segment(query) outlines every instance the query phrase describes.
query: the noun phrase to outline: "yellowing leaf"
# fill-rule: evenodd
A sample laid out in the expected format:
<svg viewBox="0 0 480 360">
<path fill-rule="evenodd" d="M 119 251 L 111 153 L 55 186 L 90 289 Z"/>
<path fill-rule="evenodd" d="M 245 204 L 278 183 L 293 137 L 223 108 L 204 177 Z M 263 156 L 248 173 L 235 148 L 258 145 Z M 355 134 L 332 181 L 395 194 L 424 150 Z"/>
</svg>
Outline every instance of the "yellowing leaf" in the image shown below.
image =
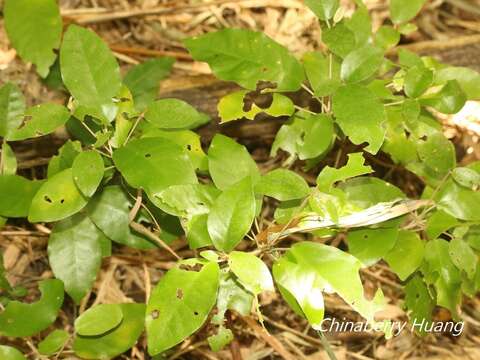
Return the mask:
<svg viewBox="0 0 480 360">
<path fill-rule="evenodd" d="M 257 115 L 263 113 L 274 117 L 289 116 L 293 114 L 295 110 L 293 102 L 287 97 L 283 95 L 275 93 L 273 94 L 267 94 L 273 98 L 271 105 L 265 108 L 262 108 L 253 103 L 250 110 L 246 111 L 244 109 L 244 101 L 245 97 L 248 93 L 248 91 L 238 91 L 231 94 L 224 96 L 220 101 L 218 105 L 218 110 L 222 123 L 245 118 L 253 121 Z"/>
</svg>

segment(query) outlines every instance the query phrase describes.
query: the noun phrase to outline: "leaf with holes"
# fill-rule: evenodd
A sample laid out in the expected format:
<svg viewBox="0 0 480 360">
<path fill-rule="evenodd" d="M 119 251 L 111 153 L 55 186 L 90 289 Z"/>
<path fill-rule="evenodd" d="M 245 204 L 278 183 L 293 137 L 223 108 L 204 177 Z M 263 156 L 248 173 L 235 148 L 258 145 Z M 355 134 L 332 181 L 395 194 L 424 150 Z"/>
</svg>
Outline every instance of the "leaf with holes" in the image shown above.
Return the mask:
<svg viewBox="0 0 480 360">
<path fill-rule="evenodd" d="M 219 101 L 218 108 L 219 115 L 222 123 L 224 123 L 245 118 L 250 120 L 254 120 L 258 114 L 266 114 L 274 117 L 289 116 L 293 114 L 295 110 L 293 102 L 287 97 L 283 95 L 275 93 L 273 94 L 260 94 L 254 99 L 249 107 L 246 106 L 246 101 L 250 92 L 246 91 L 238 91 L 225 96 Z M 265 103 L 258 103 L 255 102 L 265 101 Z"/>
<path fill-rule="evenodd" d="M 77 214 L 69 218 L 61 221 L 55 225 L 49 238 L 48 247 L 48 254 L 50 265 L 56 277 L 62 280 L 65 286 L 65 290 L 74 300 L 78 304 L 82 299 L 90 290 L 97 276 L 97 273 L 100 269 L 102 254 L 102 242 L 106 241 L 105 236 L 85 214 Z"/>
<path fill-rule="evenodd" d="M 336 117 L 336 121 L 342 130 L 350 139 L 355 144 L 359 145 L 367 142 L 368 146 L 364 149 L 372 154 L 376 154 L 381 147 L 385 137 L 385 130 L 382 125 L 385 119 L 385 113 L 383 105 L 375 95 L 367 88 L 360 85 L 353 84 L 340 87 L 333 97 L 333 111 Z"/>
<path fill-rule="evenodd" d="M 222 80 L 233 81 L 250 90 L 255 90 L 260 82 L 269 82 L 278 91 L 294 91 L 299 89 L 304 79 L 304 74 L 301 66 L 294 56 L 290 54 L 288 50 L 262 33 L 241 29 L 226 29 L 185 40 L 185 44 L 195 60 L 207 62 L 216 76 Z"/>
<path fill-rule="evenodd" d="M 12 301 L 7 304 L 4 311 L 0 313 L 0 334 L 11 337 L 27 337 L 35 335 L 48 327 L 54 322 L 63 303 L 64 297 L 64 289 L 61 280 L 50 279 L 39 282 L 39 288 L 41 293 L 41 297 L 38 301 L 31 303 L 24 303 L 16 301 Z"/>
<path fill-rule="evenodd" d="M 128 183 L 132 186 L 138 188 L 142 188 L 149 194 L 155 194 L 173 185 L 193 184 L 197 183 L 197 178 L 193 167 L 186 152 L 178 145 L 172 141 L 164 138 L 144 138 L 130 141 L 127 145 L 116 150 L 113 155 L 113 159 L 116 166 Z"/>
<path fill-rule="evenodd" d="M 65 124 L 70 119 L 70 112 L 63 106 L 52 103 L 44 103 L 46 104 L 37 105 L 26 110 L 23 116 L 23 120 L 19 127 L 11 131 L 5 138 L 10 141 L 15 141 L 28 139 L 46 135 L 51 133 Z"/>
<path fill-rule="evenodd" d="M 64 170 L 50 178 L 43 184 L 35 195 L 32 201 L 28 216 L 29 221 L 34 222 L 50 222 L 64 219 L 80 211 L 87 203 L 87 199 L 80 193 L 75 184 L 71 168 Z"/>
<path fill-rule="evenodd" d="M 176 345 L 199 329 L 206 320 L 215 303 L 219 281 L 219 266 L 215 263 L 206 263 L 200 271 L 187 271 L 180 268 L 173 268 L 163 277 L 153 290 L 147 306 L 146 324 L 149 354 L 153 356 L 159 354 Z"/>
</svg>

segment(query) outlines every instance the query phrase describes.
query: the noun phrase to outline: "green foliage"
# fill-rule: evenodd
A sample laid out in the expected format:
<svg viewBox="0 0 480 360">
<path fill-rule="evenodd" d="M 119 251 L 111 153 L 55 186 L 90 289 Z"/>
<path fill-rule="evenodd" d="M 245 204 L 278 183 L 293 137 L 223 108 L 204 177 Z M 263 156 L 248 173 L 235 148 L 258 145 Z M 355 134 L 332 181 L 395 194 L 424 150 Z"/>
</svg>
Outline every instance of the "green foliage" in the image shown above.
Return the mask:
<svg viewBox="0 0 480 360">
<path fill-rule="evenodd" d="M 94 32 L 71 24 L 60 43 L 61 19 L 54 0 L 6 0 L 4 11 L 7 34 L 21 58 L 35 64 L 38 72 L 49 84 L 62 81 L 71 98 L 68 104 L 38 104 L 27 108 L 23 94 L 15 84 L 7 83 L 0 88 L 0 135 L 2 139 L 0 162 L 0 225 L 17 217 L 52 228 L 48 241 L 48 260 L 55 279 L 40 281 L 40 300 L 20 299 L 28 293 L 8 282 L 7 272 L 0 261 L 0 285 L 4 309 L 0 313 L 0 335 L 7 337 L 35 337 L 40 353 L 51 358 L 66 348 L 82 359 L 113 359 L 133 347 L 145 329 L 149 355 L 161 356 L 205 326 L 210 334 L 206 342 L 217 352 L 233 340 L 235 329 L 226 320 L 230 311 L 247 317 L 254 310 L 261 321 L 260 293 L 277 289 L 294 312 L 307 319 L 314 329 L 319 329 L 325 313 L 323 292 L 336 293 L 355 311 L 389 335 L 388 322 L 375 324 L 375 315 L 385 307 L 381 290 L 367 301 L 359 271 L 383 260 L 405 286 L 405 306 L 411 320 L 431 322 L 435 306 L 445 307 L 457 320 L 462 294 L 472 297 L 480 291 L 480 214 L 480 162 L 458 167 L 455 148 L 445 135 L 435 114 L 456 114 L 468 100 L 480 99 L 479 74 L 471 69 L 443 65 L 434 60 L 396 47 L 401 35 L 416 30 L 408 21 L 418 14 L 425 1 L 390 1 L 392 22 L 374 32 L 367 9 L 360 0 L 349 18 L 337 0 L 306 0 L 306 4 L 319 18 L 324 46 L 320 50 L 296 56 L 262 33 L 238 29 L 225 29 L 184 41 L 194 60 L 207 62 L 218 79 L 236 82 L 241 88 L 221 98 L 217 107 L 221 124 L 242 119 L 279 124 L 267 161 L 265 152 L 250 153 L 252 143 L 246 145 L 225 135 L 233 123 L 202 139 L 195 129 L 210 122 L 211 118 L 180 99 L 157 99 L 160 81 L 170 73 L 174 61 L 168 58 L 152 59 L 131 68 L 122 80 L 118 64 L 108 46 Z M 175 256 L 168 244 L 175 248 L 185 240 L 191 250 L 201 249 L 197 258 L 180 259 L 159 279 L 146 304 L 96 304 L 76 317 L 74 338 L 54 326 L 65 292 L 73 299 L 75 309 L 84 302 L 101 270 L 102 258 L 112 255 L 112 242 L 142 252 L 162 246 Z M 19 141 L 48 135 L 65 126 L 71 136 L 50 160 L 44 177 L 42 171 L 25 172 L 15 154 Z M 0 359 L 25 359 L 16 349 L 0 345 Z M 346 236 L 348 252 L 329 245 L 336 236 Z M 423 184 L 411 187 L 400 177 L 408 170 Z M 296 233 L 308 233 L 292 246 L 279 242 Z M 402 190 L 410 194 L 424 188 L 421 199 L 409 199 Z M 60 54 L 55 66 L 55 50 L 60 48 Z M 382 179 L 392 179 L 402 189 Z"/>
<path fill-rule="evenodd" d="M 137 65 L 128 71 L 123 80 L 124 83 L 132 93 L 135 108 L 139 111 L 145 110 L 148 105 L 154 101 L 157 95 L 159 87 L 159 82 L 167 76 L 170 72 L 174 63 L 174 59 L 168 58 L 162 58 L 158 59 L 151 59 Z"/>
<path fill-rule="evenodd" d="M 14 348 L 9 346 L 1 345 L 0 346 L 0 355 L 1 355 L 3 359 L 8 360 L 26 360 L 26 359 L 21 352 Z"/>
<path fill-rule="evenodd" d="M 49 262 L 54 274 L 57 278 L 62 280 L 65 286 L 65 291 L 74 299 L 76 303 L 80 303 L 81 299 L 87 294 L 96 278 L 97 273 L 100 268 L 102 256 L 102 241 L 106 240 L 103 234 L 86 215 L 80 213 L 56 223 L 51 234 L 48 245 L 48 252 Z"/>
<path fill-rule="evenodd" d="M 161 353 L 179 343 L 203 325 L 215 303 L 219 280 L 219 266 L 215 263 L 206 263 L 200 271 L 188 271 L 177 268 L 170 270 L 157 285 L 153 291 L 147 306 L 146 325 L 148 337 L 149 352 L 152 356 Z"/>
<path fill-rule="evenodd" d="M 128 303 L 130 304 L 120 304 L 123 320 L 117 327 L 98 336 L 82 336 L 77 334 L 74 340 L 73 349 L 77 355 L 84 359 L 112 359 L 134 346 L 138 338 L 144 329 L 144 324 L 145 304 Z"/>
<path fill-rule="evenodd" d="M 294 91 L 299 89 L 304 78 L 304 74 L 300 64 L 285 48 L 262 33 L 239 29 L 227 29 L 185 40 L 185 45 L 196 60 L 207 62 L 217 77 L 223 80 L 235 82 L 247 89 L 254 90 L 260 82 L 273 82 L 273 88 L 278 91 Z"/>
<path fill-rule="evenodd" d="M 5 27 L 10 41 L 24 61 L 31 62 L 37 66 L 37 71 L 41 77 L 46 77 L 49 71 L 50 66 L 54 63 L 56 56 L 53 50 L 58 48 L 60 44 L 62 33 L 62 21 L 59 9 L 55 0 L 7 0 L 4 4 Z"/>
<path fill-rule="evenodd" d="M 114 328 L 122 322 L 124 315 L 120 304 L 102 304 L 92 307 L 75 319 L 75 330 L 78 335 L 85 336 L 92 336 L 101 335 Z"/>
<path fill-rule="evenodd" d="M 54 330 L 43 340 L 39 344 L 38 351 L 39 349 L 40 354 L 49 356 L 53 355 L 59 351 L 64 347 L 70 336 L 66 331 L 62 330 Z"/>
<path fill-rule="evenodd" d="M 16 301 L 9 302 L 4 311 L 0 315 L 0 335 L 12 337 L 25 337 L 34 335 L 45 329 L 54 322 L 63 303 L 64 298 L 63 285 L 60 280 L 52 279 L 48 280 L 44 280 L 39 283 L 39 287 L 41 294 L 41 298 L 36 302 L 28 304 Z"/>
</svg>

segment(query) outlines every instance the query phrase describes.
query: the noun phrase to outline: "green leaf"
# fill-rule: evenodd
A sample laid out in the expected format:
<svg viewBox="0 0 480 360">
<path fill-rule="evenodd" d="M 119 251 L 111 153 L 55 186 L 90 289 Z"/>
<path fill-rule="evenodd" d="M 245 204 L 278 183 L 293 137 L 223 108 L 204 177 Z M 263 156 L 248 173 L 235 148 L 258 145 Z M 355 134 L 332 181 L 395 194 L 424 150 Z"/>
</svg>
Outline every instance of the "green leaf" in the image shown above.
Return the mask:
<svg viewBox="0 0 480 360">
<path fill-rule="evenodd" d="M 240 29 L 226 29 L 185 40 L 185 44 L 195 60 L 207 62 L 216 76 L 222 80 L 233 81 L 250 90 L 255 90 L 259 82 L 269 82 L 273 83 L 277 91 L 295 91 L 299 89 L 304 79 L 303 69 L 295 57 L 290 54 L 288 50 L 268 37 L 263 33 Z"/>
<path fill-rule="evenodd" d="M 56 223 L 49 238 L 48 247 L 48 254 L 50 265 L 56 278 L 62 280 L 65 286 L 65 290 L 74 300 L 78 304 L 82 299 L 90 290 L 96 278 L 101 265 L 102 253 L 102 242 L 107 241 L 102 233 L 88 217 L 83 214 L 77 214 L 72 217 Z"/>
<path fill-rule="evenodd" d="M 281 201 L 285 201 L 304 198 L 311 192 L 308 185 L 304 178 L 292 171 L 285 169 L 276 169 L 263 176 L 255 186 L 255 193 L 269 196 Z"/>
<path fill-rule="evenodd" d="M 406 280 L 421 264 L 423 260 L 425 244 L 416 233 L 403 230 L 398 233 L 398 238 L 395 245 L 391 251 L 385 256 L 385 260 L 402 281 Z"/>
<path fill-rule="evenodd" d="M 354 33 L 355 39 L 355 45 L 357 48 L 362 46 L 367 45 L 372 34 L 372 24 L 371 17 L 366 6 L 363 3 L 363 1 L 356 1 L 357 9 L 353 14 L 351 18 L 345 20 L 345 24 L 350 31 Z"/>
<path fill-rule="evenodd" d="M 299 138 L 296 141 L 296 149 L 300 160 L 313 159 L 326 153 L 330 148 L 334 141 L 335 137 L 334 123 L 330 116 L 322 114 L 315 115 L 310 115 L 300 122 L 301 130 Z"/>
<path fill-rule="evenodd" d="M 231 270 L 237 277 L 240 283 L 249 291 L 258 296 L 261 292 L 268 291 L 274 291 L 273 281 L 269 270 L 265 263 L 257 257 L 251 254 L 244 252 L 234 251 L 229 254 L 229 265 Z"/>
<path fill-rule="evenodd" d="M 169 75 L 176 59 L 170 58 L 158 58 L 156 59 L 150 59 L 131 68 L 125 76 L 124 81 L 125 85 L 129 88 L 133 96 L 135 107 L 138 111 L 144 111 L 150 103 L 154 101 L 158 93 L 160 81 Z"/>
<path fill-rule="evenodd" d="M 480 221 L 480 214 L 478 211 L 478 205 L 480 202 L 480 192 L 471 190 L 459 185 L 452 180 L 448 180 L 443 187 L 437 194 L 435 197 L 439 208 L 457 219 L 469 221 Z"/>
<path fill-rule="evenodd" d="M 295 243 L 288 252 L 274 264 L 273 271 L 275 280 L 279 286 L 282 294 L 294 309 L 302 311 L 314 329 L 321 329 L 324 311 L 322 291 L 335 292 L 346 301 L 349 305 L 369 322 L 373 322 L 375 313 L 383 308 L 383 294 L 379 290 L 372 301 L 365 300 L 364 291 L 359 275 L 359 271 L 362 266 L 361 262 L 351 255 L 331 246 L 310 242 Z"/>
<path fill-rule="evenodd" d="M 208 231 L 215 247 L 219 250 L 229 252 L 233 250 L 249 231 L 255 218 L 255 209 L 256 205 L 250 177 L 246 177 L 222 193 L 215 201 L 208 216 Z"/>
<path fill-rule="evenodd" d="M 87 200 L 78 190 L 73 179 L 72 170 L 71 168 L 62 171 L 47 180 L 40 188 L 33 198 L 29 212 L 28 218 L 30 222 L 51 222 L 64 219 L 78 212 L 87 204 Z"/>
<path fill-rule="evenodd" d="M 343 183 L 339 184 L 339 188 L 345 193 L 347 201 L 363 209 L 370 207 L 382 202 L 389 202 L 406 197 L 404 193 L 397 187 L 381 179 L 374 177 L 359 177 L 349 179 Z"/>
<path fill-rule="evenodd" d="M 389 49 L 395 46 L 399 43 L 400 39 L 400 34 L 396 29 L 391 26 L 386 25 L 382 25 L 377 31 L 375 35 L 375 44 L 385 50 Z"/>
<path fill-rule="evenodd" d="M 208 227 L 207 223 L 208 219 L 208 214 L 202 214 L 200 215 L 196 215 L 191 218 L 187 225 L 186 234 L 187 232 L 187 241 L 191 249 L 197 249 L 203 247 L 212 245 L 212 241 L 208 232 Z"/>
<path fill-rule="evenodd" d="M 178 268 L 174 268 L 168 271 L 153 290 L 147 306 L 146 324 L 149 354 L 153 356 L 161 353 L 179 343 L 199 329 L 206 320 L 215 303 L 219 282 L 219 265 L 211 262 L 204 265 L 200 272 L 182 270 Z"/>
<path fill-rule="evenodd" d="M 173 185 L 192 184 L 197 183 L 197 178 L 193 167 L 186 152 L 178 145 L 172 141 L 162 138 L 144 138 L 130 141 L 127 145 L 115 151 L 113 157 L 115 165 L 129 184 L 133 187 L 138 188 L 142 188 L 149 194 L 155 194 Z"/>
<path fill-rule="evenodd" d="M 447 82 L 445 86 L 441 90 L 434 94 L 426 96 L 420 100 L 422 105 L 431 107 L 440 112 L 444 114 L 454 114 L 458 112 L 462 109 L 465 104 L 467 99 L 466 95 L 461 88 L 459 84 L 456 80 L 452 80 Z"/>
<path fill-rule="evenodd" d="M 48 165 L 47 175 L 49 179 L 50 178 L 62 171 L 71 168 L 75 159 L 82 151 L 82 146 L 80 142 L 76 141 L 68 140 L 59 150 L 57 155 L 53 156 L 50 161 Z"/>
<path fill-rule="evenodd" d="M 343 181 L 354 177 L 359 176 L 373 172 L 372 167 L 364 165 L 365 160 L 361 153 L 353 153 L 348 155 L 348 160 L 347 164 L 343 167 L 338 169 L 327 166 L 323 168 L 317 178 L 317 186 L 320 191 L 329 192 L 330 190 L 336 182 Z"/>
<path fill-rule="evenodd" d="M 452 170 L 452 175 L 453 179 L 460 185 L 465 187 L 474 191 L 478 190 L 480 186 L 480 173 L 472 169 L 464 167 L 458 167 Z"/>
<path fill-rule="evenodd" d="M 221 192 L 212 185 L 194 184 L 192 185 L 177 185 L 171 186 L 159 193 L 154 194 L 155 200 L 152 200 L 156 206 L 160 207 L 166 212 L 172 215 L 188 219 L 194 216 L 208 213 L 212 204 Z"/>
<path fill-rule="evenodd" d="M 339 6 L 339 0 L 305 0 L 305 4 L 312 10 L 319 19 L 324 20 L 330 20 L 335 14 Z"/>
<path fill-rule="evenodd" d="M 303 57 L 303 63 L 308 80 L 316 96 L 320 97 L 332 95 L 341 85 L 340 76 L 340 64 L 334 58 L 328 59 L 320 52 L 308 52 Z M 330 61 L 333 67 L 330 70 Z"/>
<path fill-rule="evenodd" d="M 259 106 L 253 102 L 250 109 L 246 112 L 244 103 L 246 97 L 250 92 L 242 90 L 224 96 L 218 103 L 218 110 L 221 121 L 223 123 L 240 119 L 245 118 L 253 121 L 257 115 L 264 113 L 273 117 L 290 116 L 295 112 L 294 104 L 289 98 L 283 95 L 275 93 L 271 94 L 261 94 L 264 96 L 273 98 L 269 106 Z"/>
<path fill-rule="evenodd" d="M 171 131 L 156 129 L 150 129 L 144 133 L 142 137 L 161 137 L 166 138 L 174 142 L 183 148 L 187 153 L 193 166 L 197 169 L 204 171 L 208 170 L 208 162 L 207 157 L 201 146 L 200 137 L 197 133 L 189 130 Z"/>
<path fill-rule="evenodd" d="M 198 112 L 197 110 L 187 103 L 181 100 L 175 99 L 162 99 L 154 102 L 149 105 L 146 112 L 145 117 L 146 120 L 159 129 L 190 129 L 206 123 L 210 120 L 209 116 L 203 113 Z"/>
<path fill-rule="evenodd" d="M 452 261 L 458 269 L 464 271 L 469 279 L 474 279 L 477 269 L 478 257 L 472 249 L 467 242 L 459 238 L 454 238 L 448 243 L 449 247 L 449 254 Z"/>
<path fill-rule="evenodd" d="M 251 312 L 253 300 L 253 295 L 240 285 L 237 279 L 229 272 L 225 269 L 220 271 L 220 280 L 217 299 L 217 312 L 212 318 L 212 323 L 217 324 L 223 324 L 225 314 L 227 310 L 233 310 L 243 316 L 247 316 Z"/>
<path fill-rule="evenodd" d="M 11 83 L 7 83 L 0 88 L 0 137 L 7 137 L 16 129 L 21 125 L 25 109 L 25 99 L 23 94 L 17 86 Z"/>
<path fill-rule="evenodd" d="M 73 344 L 73 349 L 76 355 L 84 359 L 112 359 L 128 350 L 134 345 L 144 329 L 145 309 L 145 304 L 128 303 L 130 304 L 120 304 L 123 315 L 123 319 L 120 325 L 103 335 L 97 336 L 89 336 L 85 337 L 77 335 Z"/>
<path fill-rule="evenodd" d="M 75 323 L 74 323 L 76 334 L 83 336 L 92 336 L 101 335 L 114 328 L 122 322 L 123 318 L 122 306 L 119 304 L 101 304 L 90 308 L 75 319 Z"/>
<path fill-rule="evenodd" d="M 377 72 L 383 61 L 383 52 L 381 49 L 371 45 L 366 45 L 357 49 L 348 54 L 344 59 L 341 66 L 341 79 L 348 83 L 356 83 L 368 79 Z"/>
<path fill-rule="evenodd" d="M 394 247 L 398 237 L 398 228 L 380 228 L 378 229 L 367 229 L 353 230 L 349 231 L 347 237 L 349 252 L 358 259 L 366 266 L 371 266 L 380 260 Z"/>
<path fill-rule="evenodd" d="M 229 329 L 226 328 L 222 326 L 220 326 L 218 330 L 217 334 L 211 336 L 207 338 L 208 343 L 212 351 L 217 352 L 219 351 L 231 342 L 234 338 L 233 332 Z"/>
<path fill-rule="evenodd" d="M 32 200 L 37 192 L 44 182 L 45 181 L 32 181 L 20 176 L 14 175 L 0 175 L 0 194 L 3 194 L 0 198 L 0 216 L 9 217 L 27 217 L 28 215 Z"/>
<path fill-rule="evenodd" d="M 244 146 L 237 143 L 233 140 L 221 134 L 217 134 L 213 139 L 208 152 L 208 161 L 209 171 L 214 183 L 219 189 L 224 190 L 230 187 L 247 176 L 251 176 L 254 184 L 260 176 L 256 163 L 251 157 L 248 151 Z"/>
<path fill-rule="evenodd" d="M 422 269 L 427 283 L 433 285 L 436 291 L 437 304 L 450 310 L 455 319 L 457 316 L 457 307 L 461 299 L 461 274 L 451 260 L 449 253 L 449 247 L 448 242 L 442 239 L 438 239 L 427 242 L 425 246 L 425 263 Z"/>
<path fill-rule="evenodd" d="M 365 150 L 375 155 L 381 147 L 383 143 L 385 135 L 385 131 L 383 127 L 383 123 L 385 119 L 385 113 L 383 105 L 375 95 L 368 88 L 358 85 L 351 84 L 340 88 L 333 96 L 333 110 L 336 117 L 336 121 L 344 132 L 354 144 L 359 145 L 367 141 L 368 145 Z"/>
<path fill-rule="evenodd" d="M 10 141 L 15 141 L 42 136 L 52 133 L 58 128 L 64 125 L 70 119 L 70 112 L 63 106 L 52 103 L 46 103 L 44 104 L 37 105 L 26 110 L 23 116 L 23 120 L 21 124 L 10 132 L 5 138 Z"/>
<path fill-rule="evenodd" d="M 322 40 L 327 46 L 330 51 L 341 58 L 344 58 L 355 49 L 356 41 L 355 34 L 346 26 L 344 22 L 341 22 L 330 28 L 326 28 L 322 29 Z"/>
<path fill-rule="evenodd" d="M 426 2 L 426 0 L 411 0 L 407 1 L 401 0 L 390 0 L 390 12 L 392 21 L 396 24 L 404 23 L 414 18 L 420 11 Z"/>
<path fill-rule="evenodd" d="M 39 283 L 39 288 L 42 295 L 38 301 L 33 303 L 23 303 L 16 301 L 12 301 L 7 304 L 4 311 L 0 313 L 0 334 L 10 337 L 26 337 L 34 335 L 45 329 L 54 322 L 63 303 L 64 297 L 63 283 L 59 280 L 53 279 L 44 280 Z"/>
<path fill-rule="evenodd" d="M 49 356 L 53 355 L 59 351 L 64 347 L 68 340 L 70 336 L 65 330 L 57 330 L 59 329 L 53 331 L 43 340 L 38 344 L 38 349 L 40 354 Z"/>
<path fill-rule="evenodd" d="M 441 210 L 436 210 L 432 215 L 427 221 L 426 227 L 426 231 L 427 237 L 431 240 L 433 240 L 440 236 L 443 233 L 453 227 L 459 224 L 455 217 L 452 216 Z"/>
<path fill-rule="evenodd" d="M 88 215 L 95 225 L 110 239 L 121 244 L 140 249 L 146 249 L 155 248 L 155 245 L 133 232 L 129 226 L 130 222 L 129 215 L 131 208 L 133 205 L 128 195 L 124 192 L 120 186 L 113 185 L 105 187 L 102 192 L 95 195 L 91 200 L 86 208 Z"/>
<path fill-rule="evenodd" d="M 434 73 L 429 69 L 423 66 L 415 66 L 410 68 L 407 72 L 405 76 L 405 80 L 404 89 L 406 94 L 411 98 L 417 98 L 423 94 L 431 85 L 434 77 Z"/>
<path fill-rule="evenodd" d="M 407 168 L 411 170 L 420 176 L 425 177 L 427 180 L 440 181 L 456 166 L 456 156 L 455 149 L 452 143 L 444 136 L 442 132 L 438 132 L 417 143 L 417 152 L 421 162 L 420 164 L 413 163 L 407 164 Z"/>
<path fill-rule="evenodd" d="M 26 360 L 25 356 L 19 351 L 16 348 L 4 345 L 0 345 L 0 357 L 5 360 Z"/>
<path fill-rule="evenodd" d="M 430 322 L 431 322 L 433 309 L 435 308 L 435 302 L 430 295 L 430 292 L 427 286 L 421 278 L 417 274 L 407 281 L 405 288 L 405 307 L 411 312 L 409 316 L 411 322 L 419 324 L 425 319 L 427 327 Z M 425 333 L 425 331 L 420 331 L 420 333 Z M 415 330 L 419 330 L 416 326 Z M 423 330 L 425 326 L 420 329 Z"/>
<path fill-rule="evenodd" d="M 24 61 L 34 63 L 40 76 L 46 77 L 49 71 L 50 66 L 54 63 L 56 56 L 53 50 L 58 48 L 60 44 L 62 32 L 62 20 L 58 6 L 55 0 L 6 0 L 4 7 L 5 26 L 9 38 L 13 46 Z"/>
<path fill-rule="evenodd" d="M 446 83 L 451 80 L 455 80 L 457 81 L 469 100 L 480 100 L 480 74 L 474 70 L 469 68 L 461 67 L 446 67 L 435 72 L 435 84 L 442 84 Z"/>
<path fill-rule="evenodd" d="M 302 117 L 294 116 L 291 122 L 283 125 L 280 129 L 277 134 L 271 150 L 271 156 L 276 156 L 279 148 L 290 153 L 293 156 L 298 156 L 300 160 L 313 159 L 325 155 L 332 145 L 335 137 L 335 133 L 333 121 L 330 116 L 322 114 L 312 115 L 307 115 L 304 119 L 302 113 Z"/>
<path fill-rule="evenodd" d="M 69 91 L 81 106 L 106 114 L 106 108 L 111 106 L 113 97 L 117 95 L 121 87 L 120 73 L 118 65 L 112 53 L 106 44 L 93 31 L 74 25 L 70 25 L 64 36 L 60 54 L 60 58 L 62 77 L 65 85 Z"/>
<path fill-rule="evenodd" d="M 15 154 L 12 149 L 8 144 L 8 143 L 4 141 L 0 153 L 0 175 L 15 175 L 17 171 L 17 160 Z"/>
<path fill-rule="evenodd" d="M 83 195 L 87 197 L 91 197 L 97 189 L 104 175 L 104 164 L 102 156 L 97 151 L 91 150 L 79 154 L 75 159 L 72 166 L 72 174 L 76 185 Z"/>
</svg>

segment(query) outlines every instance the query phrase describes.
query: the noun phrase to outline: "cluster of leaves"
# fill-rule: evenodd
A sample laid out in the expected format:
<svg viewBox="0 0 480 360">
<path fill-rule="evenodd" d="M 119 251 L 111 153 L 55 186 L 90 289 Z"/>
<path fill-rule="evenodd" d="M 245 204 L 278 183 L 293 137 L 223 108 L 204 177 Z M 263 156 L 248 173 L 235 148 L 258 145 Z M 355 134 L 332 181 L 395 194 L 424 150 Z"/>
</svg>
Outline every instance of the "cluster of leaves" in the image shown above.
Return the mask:
<svg viewBox="0 0 480 360">
<path fill-rule="evenodd" d="M 405 284 L 405 305 L 412 319 L 430 319 L 435 304 L 449 309 L 456 320 L 462 293 L 473 297 L 480 288 L 480 221 L 479 204 L 480 162 L 457 168 L 454 146 L 443 134 L 435 113 L 452 114 L 459 111 L 468 99 L 480 99 L 480 75 L 469 69 L 444 66 L 433 59 L 395 48 L 403 34 L 416 30 L 409 21 L 419 12 L 425 1 L 390 0 L 392 24 L 380 27 L 374 34 L 367 8 L 358 0 L 356 12 L 346 18 L 338 0 L 305 0 L 320 20 L 325 51 L 306 53 L 300 62 L 282 46 L 261 33 L 230 28 L 184 41 L 195 60 L 207 62 L 218 79 L 232 81 L 245 88 L 221 98 L 218 109 L 222 122 L 256 118 L 258 114 L 288 118 L 277 133 L 271 152 L 274 157 L 280 149 L 289 154 L 286 167 L 298 159 L 304 161 L 306 169 L 316 169 L 338 140 L 362 146 L 342 168 L 323 167 L 313 188 L 300 175 L 283 167 L 262 174 L 246 148 L 230 138 L 217 133 L 205 154 L 195 130 L 211 119 L 183 101 L 172 99 L 155 100 L 159 81 L 171 71 L 172 59 L 154 59 L 134 67 L 122 79 L 116 59 L 105 43 L 92 31 L 71 24 L 62 36 L 62 21 L 55 0 L 6 0 L 4 8 L 6 31 L 19 56 L 35 65 L 39 75 L 49 83 L 63 87 L 71 96 L 68 106 L 42 104 L 27 108 L 18 86 L 8 83 L 0 87 L 0 135 L 3 139 L 0 167 L 0 215 L 3 219 L 26 218 L 32 223 L 54 223 L 48 243 L 48 260 L 56 278 L 39 282 L 41 298 L 35 303 L 20 302 L 25 289 L 10 286 L 0 265 L 0 300 L 5 310 L 0 313 L 0 336 L 27 337 L 42 333 L 53 324 L 64 301 L 64 290 L 77 305 L 90 292 L 104 257 L 110 256 L 113 242 L 138 249 L 167 248 L 170 241 L 183 236 L 191 249 L 201 249 L 198 258 L 179 259 L 154 288 L 147 303 L 104 304 L 91 307 L 75 320 L 75 334 L 55 329 L 39 344 L 39 352 L 48 356 L 61 351 L 69 340 L 76 355 L 86 359 L 110 359 L 130 349 L 146 328 L 149 354 L 158 355 L 177 345 L 209 321 L 217 332 L 207 339 L 212 349 L 219 350 L 233 339 L 232 331 L 225 326 L 224 316 L 230 309 L 247 316 L 253 309 L 262 319 L 257 298 L 263 292 L 278 289 L 290 307 L 317 330 L 325 314 L 322 292 L 335 292 L 371 324 L 386 302 L 380 289 L 371 301 L 365 298 L 359 270 L 384 260 Z M 418 216 L 377 216 L 376 211 L 409 204 L 405 194 L 395 186 L 371 174 L 361 151 L 375 155 L 381 151 L 422 179 L 426 185 L 422 197 L 428 205 Z M 49 134 L 65 125 L 72 137 L 49 162 L 46 179 L 30 180 L 17 174 L 15 154 L 9 144 Z M 314 241 L 299 242 L 287 250 L 275 248 L 281 237 L 294 227 L 315 237 L 332 237 L 341 232 L 347 232 L 348 252 Z M 265 196 L 277 202 L 274 216 L 278 230 L 249 235 L 256 218 L 261 212 Z M 311 109 L 298 107 L 286 94 L 303 89 L 311 95 Z M 24 359 L 15 348 L 0 346 L 0 358 Z M 252 252 L 234 251 L 243 239 L 258 247 Z M 266 254 L 274 259 L 272 274 L 262 259 Z M 385 56 L 387 52 L 398 55 L 398 63 Z M 350 230 L 340 227 L 348 216 Z"/>
</svg>

